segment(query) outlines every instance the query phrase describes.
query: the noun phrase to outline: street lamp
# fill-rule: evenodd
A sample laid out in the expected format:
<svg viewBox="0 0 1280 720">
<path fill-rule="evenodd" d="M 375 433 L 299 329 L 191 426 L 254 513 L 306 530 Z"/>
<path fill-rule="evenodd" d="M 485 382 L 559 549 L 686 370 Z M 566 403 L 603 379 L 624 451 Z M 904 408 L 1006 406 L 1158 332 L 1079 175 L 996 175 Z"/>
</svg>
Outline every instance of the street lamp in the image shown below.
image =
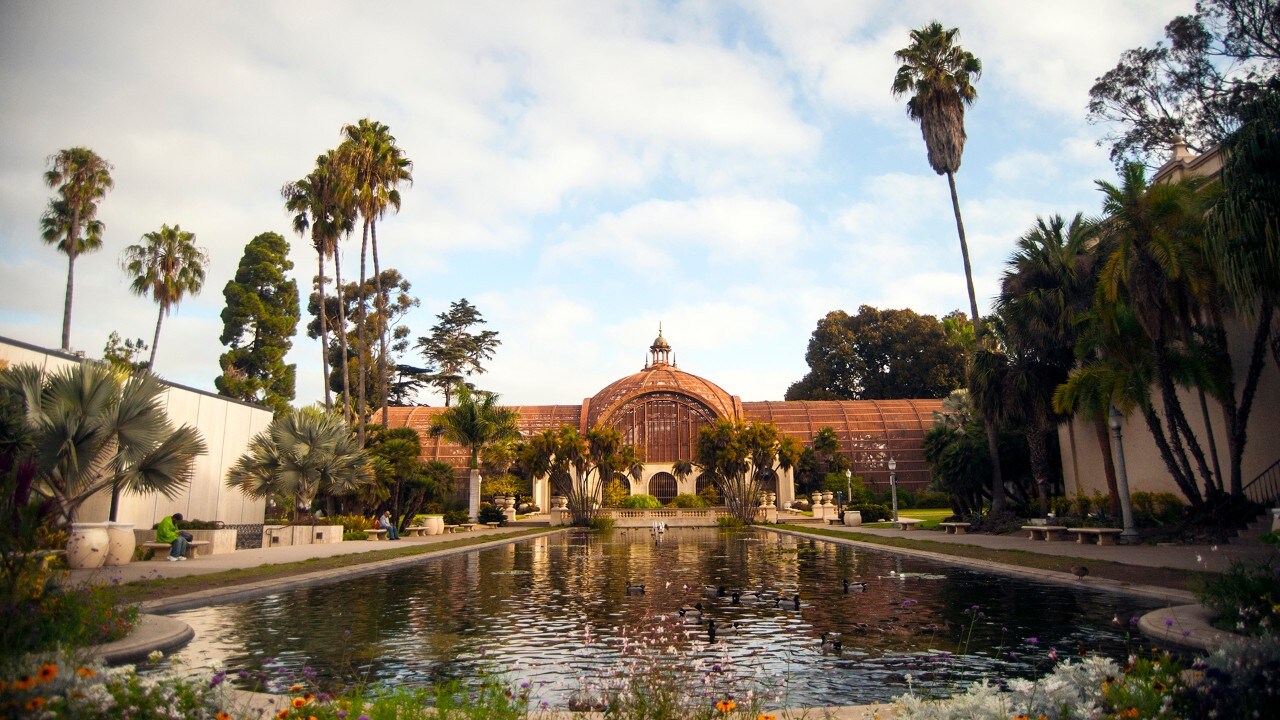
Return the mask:
<svg viewBox="0 0 1280 720">
<path fill-rule="evenodd" d="M 897 523 L 899 519 L 898 512 L 898 504 L 896 488 L 896 461 L 891 457 L 888 461 L 887 466 L 890 472 L 890 479 L 892 502 L 893 522 Z"/>
<path fill-rule="evenodd" d="M 846 493 L 845 497 L 851 502 L 852 501 L 851 484 L 851 478 L 852 474 L 851 469 L 847 468 L 845 471 L 846 479 Z"/>
<path fill-rule="evenodd" d="M 1123 530 L 1120 536 L 1120 541 L 1127 544 L 1139 542 L 1140 537 L 1134 526 L 1130 501 L 1123 447 L 1121 425 L 1122 415 L 1112 404 L 1109 414 L 1109 423 L 1115 439 L 1117 466 L 1117 484 L 1122 516 Z"/>
</svg>

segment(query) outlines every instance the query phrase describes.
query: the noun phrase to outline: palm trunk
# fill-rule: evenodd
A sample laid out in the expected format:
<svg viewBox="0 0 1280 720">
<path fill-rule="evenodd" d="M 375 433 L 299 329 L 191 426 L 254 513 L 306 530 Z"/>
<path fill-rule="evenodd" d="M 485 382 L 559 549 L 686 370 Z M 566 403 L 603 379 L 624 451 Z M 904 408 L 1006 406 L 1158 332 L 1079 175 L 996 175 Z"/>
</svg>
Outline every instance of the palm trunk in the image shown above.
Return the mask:
<svg viewBox="0 0 1280 720">
<path fill-rule="evenodd" d="M 1104 474 L 1109 491 L 1111 513 L 1113 517 L 1119 517 L 1121 510 L 1119 492 L 1115 464 L 1113 459 L 1109 427 L 1105 416 L 1101 416 L 1093 420 L 1095 433 L 1103 460 L 1104 468 Z"/>
<path fill-rule="evenodd" d="M 332 396 L 328 355 L 329 351 L 327 321 L 327 312 L 324 269 L 324 251 L 318 251 L 318 269 L 317 284 L 320 302 L 319 309 L 320 328 L 322 347 L 322 366 L 325 409 L 332 410 Z"/>
<path fill-rule="evenodd" d="M 351 421 L 351 410 L 349 380 L 349 374 L 348 339 L 346 331 L 346 324 L 345 301 L 340 268 L 340 250 L 335 247 L 334 257 L 336 290 L 338 299 L 339 319 L 339 328 L 338 335 L 341 352 L 342 367 L 341 369 L 343 400 L 343 417 L 350 425 Z"/>
<path fill-rule="evenodd" d="M 165 311 L 165 307 L 161 305 L 155 329 L 148 368 L 153 374 L 155 371 L 155 363 L 161 326 Z"/>
<path fill-rule="evenodd" d="M 947 176 L 962 256 L 972 319 L 976 342 L 982 342 L 983 327 L 976 300 L 976 294 L 973 283 L 970 259 L 953 172 L 947 171 Z M 1003 512 L 1006 507 L 1006 500 L 1003 477 L 1001 468 L 996 429 L 993 422 L 984 417 L 983 422 L 987 437 L 992 471 L 991 506 L 992 512 Z"/>
<path fill-rule="evenodd" d="M 68 253 L 68 273 L 64 304 L 64 314 L 62 330 L 61 346 L 64 351 L 70 351 L 70 323 L 72 308 L 73 291 L 74 281 L 74 263 L 77 256 L 73 253 Z"/>
<path fill-rule="evenodd" d="M 360 281 L 358 287 L 358 326 L 357 330 L 359 347 L 358 358 L 358 388 L 357 439 L 359 448 L 365 448 L 365 428 L 367 413 L 367 401 L 366 392 L 368 365 L 367 316 L 365 294 L 366 272 L 366 260 L 370 221 L 366 219 L 363 230 L 360 260 Z"/>
<path fill-rule="evenodd" d="M 387 335 L 389 331 L 389 319 L 386 308 L 387 304 L 382 289 L 380 275 L 380 268 L 376 235 L 376 223 L 370 222 L 371 248 L 375 274 L 374 279 L 376 294 L 376 306 L 380 312 L 379 332 L 378 387 L 380 391 L 381 413 L 381 424 L 384 429 L 388 426 L 388 412 L 389 380 L 387 372 Z"/>
<path fill-rule="evenodd" d="M 1033 477 L 1036 484 L 1041 517 L 1047 516 L 1050 510 L 1050 496 L 1048 462 L 1048 449 L 1046 439 L 1046 432 L 1039 422 L 1035 422 L 1026 434 L 1027 438 Z"/>
</svg>

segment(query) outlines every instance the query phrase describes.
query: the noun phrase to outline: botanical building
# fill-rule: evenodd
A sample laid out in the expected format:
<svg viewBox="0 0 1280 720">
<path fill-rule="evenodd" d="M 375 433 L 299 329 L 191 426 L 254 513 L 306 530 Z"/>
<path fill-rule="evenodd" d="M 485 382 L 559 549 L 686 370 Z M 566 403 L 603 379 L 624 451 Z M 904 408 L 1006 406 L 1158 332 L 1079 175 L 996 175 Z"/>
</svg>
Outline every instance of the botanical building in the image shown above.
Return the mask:
<svg viewBox="0 0 1280 720">
<path fill-rule="evenodd" d="M 868 488 L 885 489 L 889 486 L 888 460 L 895 459 L 897 480 L 902 488 L 919 489 L 929 484 L 930 472 L 922 451 L 923 434 L 933 424 L 933 413 L 941 408 L 941 399 L 844 401 L 773 401 L 745 402 L 708 379 L 680 370 L 672 360 L 672 347 L 660 333 L 649 349 L 649 359 L 640 371 L 619 379 L 575 405 L 518 406 L 521 433 L 528 435 L 570 424 L 581 432 L 600 425 L 617 428 L 626 443 L 642 448 L 646 469 L 639 481 L 630 481 L 630 493 L 650 493 L 666 503 L 678 493 L 695 493 L 710 481 L 698 473 L 679 480 L 671 471 L 676 460 L 693 460 L 699 429 L 718 420 L 773 422 L 781 433 L 796 437 L 807 446 L 822 427 L 833 427 L 855 475 L 862 477 Z M 432 416 L 444 410 L 435 406 L 390 408 L 390 425 L 414 427 L 422 437 L 422 458 L 444 460 L 459 469 L 459 478 L 465 477 L 469 454 L 461 447 L 427 435 Z M 795 498 L 793 472 L 775 479 L 779 504 Z M 539 507 L 547 508 L 552 491 L 545 480 L 535 483 L 534 498 Z"/>
</svg>

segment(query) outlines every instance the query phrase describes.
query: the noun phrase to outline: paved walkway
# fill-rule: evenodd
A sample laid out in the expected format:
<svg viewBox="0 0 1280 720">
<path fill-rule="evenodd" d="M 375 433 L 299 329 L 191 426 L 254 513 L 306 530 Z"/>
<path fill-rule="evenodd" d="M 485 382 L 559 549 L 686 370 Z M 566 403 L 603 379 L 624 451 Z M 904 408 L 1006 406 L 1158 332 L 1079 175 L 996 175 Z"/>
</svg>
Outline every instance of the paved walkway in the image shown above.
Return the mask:
<svg viewBox="0 0 1280 720">
<path fill-rule="evenodd" d="M 495 529 L 478 527 L 469 532 L 420 537 L 404 537 L 397 541 L 354 541 L 326 544 L 298 545 L 241 550 L 231 553 L 204 556 L 181 562 L 170 562 L 166 560 L 136 561 L 125 565 L 88 570 L 72 570 L 67 583 L 74 585 L 89 583 L 107 584 L 115 582 L 126 583 L 144 579 L 180 577 L 271 565 L 299 562 L 312 559 L 364 553 L 407 546 L 428 545 L 479 537 L 491 540 L 537 526 L 533 524 L 518 524 Z"/>
</svg>

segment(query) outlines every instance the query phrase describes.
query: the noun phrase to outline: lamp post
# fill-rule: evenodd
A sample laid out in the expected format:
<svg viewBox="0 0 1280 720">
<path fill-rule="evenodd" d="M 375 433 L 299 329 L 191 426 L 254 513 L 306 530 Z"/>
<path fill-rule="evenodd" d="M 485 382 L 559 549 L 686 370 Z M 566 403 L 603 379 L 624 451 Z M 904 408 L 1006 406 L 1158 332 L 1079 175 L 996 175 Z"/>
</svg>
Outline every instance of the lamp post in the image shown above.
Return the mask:
<svg viewBox="0 0 1280 720">
<path fill-rule="evenodd" d="M 1121 425 L 1122 415 L 1112 404 L 1109 414 L 1109 423 L 1114 435 L 1116 449 L 1117 481 L 1119 498 L 1122 516 L 1123 530 L 1120 536 L 1120 541 L 1127 544 L 1139 542 L 1140 537 L 1134 526 L 1130 500 L 1123 446 Z"/>
<path fill-rule="evenodd" d="M 898 512 L 898 504 L 896 488 L 896 461 L 891 457 L 888 461 L 887 466 L 890 472 L 890 479 L 892 502 L 893 521 L 896 523 L 899 519 Z"/>
<path fill-rule="evenodd" d="M 851 502 L 852 498 L 851 487 L 851 479 L 852 473 L 850 468 L 845 469 L 846 481 L 846 492 L 845 497 Z"/>
</svg>

